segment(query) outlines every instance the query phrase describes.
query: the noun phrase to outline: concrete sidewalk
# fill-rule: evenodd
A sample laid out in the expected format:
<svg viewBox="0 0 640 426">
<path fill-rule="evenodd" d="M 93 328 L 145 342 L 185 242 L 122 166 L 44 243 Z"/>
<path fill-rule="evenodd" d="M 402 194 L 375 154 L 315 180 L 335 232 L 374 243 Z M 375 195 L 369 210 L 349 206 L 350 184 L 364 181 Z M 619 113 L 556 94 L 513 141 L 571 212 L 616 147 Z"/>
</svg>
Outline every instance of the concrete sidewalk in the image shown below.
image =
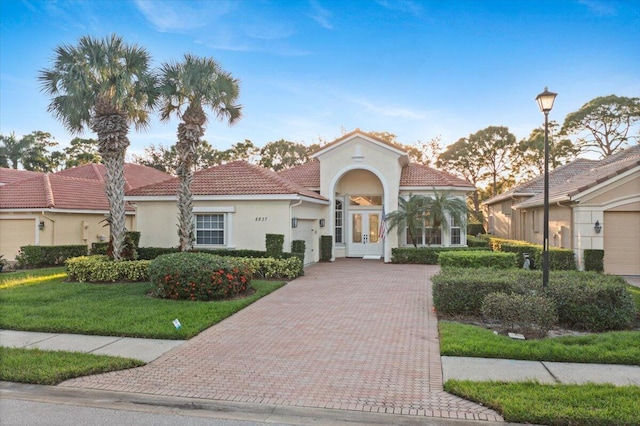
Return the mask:
<svg viewBox="0 0 640 426">
<path fill-rule="evenodd" d="M 168 340 L 86 335 L 17 331 L 11 330 L 0 330 L 0 346 L 33 349 L 79 352 L 83 352 L 98 355 L 106 355 L 137 359 L 149 363 L 167 352 L 185 342 L 184 340 Z"/>
<path fill-rule="evenodd" d="M 589 383 L 613 384 L 618 386 L 633 385 L 640 386 L 640 366 L 531 361 L 483 358 L 441 356 L 444 381 L 450 380 L 495 381 L 513 382 L 531 380 L 536 380 L 542 383 L 584 384 Z M 0 330 L 0 346 L 27 348 L 36 348 L 44 350 L 59 350 L 116 356 L 138 359 L 149 363 L 185 342 L 181 340 L 165 340 L 82 335 Z"/>
</svg>

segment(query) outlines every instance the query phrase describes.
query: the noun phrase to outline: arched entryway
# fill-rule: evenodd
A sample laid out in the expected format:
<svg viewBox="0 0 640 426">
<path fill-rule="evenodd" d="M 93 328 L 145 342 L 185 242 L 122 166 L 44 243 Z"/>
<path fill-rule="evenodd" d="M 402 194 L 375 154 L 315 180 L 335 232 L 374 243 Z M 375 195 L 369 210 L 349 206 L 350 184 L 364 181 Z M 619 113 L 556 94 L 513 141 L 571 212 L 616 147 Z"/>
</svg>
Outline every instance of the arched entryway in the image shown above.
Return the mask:
<svg viewBox="0 0 640 426">
<path fill-rule="evenodd" d="M 385 241 L 381 232 L 381 227 L 383 220 L 385 199 L 384 188 L 380 179 L 371 171 L 363 169 L 353 169 L 345 172 L 337 181 L 334 190 L 334 224 L 335 248 L 346 257 L 379 258 L 384 257 L 384 245 Z"/>
</svg>

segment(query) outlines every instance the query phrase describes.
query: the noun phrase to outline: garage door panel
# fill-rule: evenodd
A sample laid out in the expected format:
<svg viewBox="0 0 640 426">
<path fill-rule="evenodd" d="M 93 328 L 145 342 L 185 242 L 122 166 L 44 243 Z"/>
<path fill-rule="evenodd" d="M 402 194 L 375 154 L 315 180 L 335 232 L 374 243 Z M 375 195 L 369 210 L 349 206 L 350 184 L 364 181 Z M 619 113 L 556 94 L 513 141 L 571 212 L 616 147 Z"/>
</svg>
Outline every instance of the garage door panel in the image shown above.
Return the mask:
<svg viewBox="0 0 640 426">
<path fill-rule="evenodd" d="M 609 274 L 626 275 L 640 275 L 640 212 L 605 212 L 603 229 L 604 235 L 604 249 L 605 253 L 604 264 L 605 272 Z"/>
<path fill-rule="evenodd" d="M 314 227 L 314 220 L 304 220 L 300 219 L 298 222 L 298 226 L 293 230 L 292 236 L 293 240 L 301 240 L 305 241 L 305 256 L 304 263 L 309 264 L 314 262 L 314 235 L 315 235 L 313 227 Z"/>
</svg>

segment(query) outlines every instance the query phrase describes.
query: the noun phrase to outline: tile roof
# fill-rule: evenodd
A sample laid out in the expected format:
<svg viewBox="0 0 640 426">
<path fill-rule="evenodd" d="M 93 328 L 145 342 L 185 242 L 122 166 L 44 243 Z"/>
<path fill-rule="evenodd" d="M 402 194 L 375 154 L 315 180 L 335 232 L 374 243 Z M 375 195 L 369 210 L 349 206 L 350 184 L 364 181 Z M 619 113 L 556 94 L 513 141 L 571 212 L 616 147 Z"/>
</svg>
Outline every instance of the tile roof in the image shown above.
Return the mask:
<svg viewBox="0 0 640 426">
<path fill-rule="evenodd" d="M 400 187 L 456 187 L 467 188 L 471 190 L 475 189 L 473 185 L 467 181 L 458 177 L 452 175 L 446 172 L 434 169 L 428 166 L 417 163 L 410 163 L 402 168 L 400 183 Z"/>
<path fill-rule="evenodd" d="M 124 172 L 127 190 L 137 188 L 151 184 L 160 182 L 171 178 L 172 176 L 154 168 L 142 165 L 130 163 L 125 163 L 124 168 Z M 103 181 L 106 171 L 104 164 L 98 164 L 92 163 L 61 171 L 55 174 L 64 176 Z"/>
<path fill-rule="evenodd" d="M 591 169 L 598 161 L 581 158 L 575 160 L 550 171 L 549 176 L 549 183 L 550 187 L 558 186 L 575 176 Z M 483 202 L 486 206 L 509 199 L 514 196 L 527 194 L 529 197 L 544 192 L 544 175 L 540 175 L 505 192 L 497 195 Z"/>
<path fill-rule="evenodd" d="M 278 174 L 283 177 L 307 188 L 320 188 L 320 162 L 315 159 L 304 164 L 280 171 Z"/>
<path fill-rule="evenodd" d="M 315 192 L 281 176 L 276 172 L 242 161 L 235 161 L 196 172 L 191 188 L 193 195 L 273 195 L 296 194 L 322 200 L 327 200 Z M 127 191 L 127 196 L 174 196 L 177 192 L 179 185 L 179 178 L 173 178 L 166 181 Z"/>
<path fill-rule="evenodd" d="M 0 209 L 45 209 L 50 208 L 61 209 L 109 211 L 109 206 L 104 190 L 104 182 L 94 179 L 82 179 L 54 174 L 47 174 L 41 173 L 34 177 L 11 184 L 0 187 Z M 127 205 L 126 210 L 131 211 L 132 207 Z"/>
<path fill-rule="evenodd" d="M 34 177 L 44 173 L 38 172 L 30 171 L 8 168 L 4 168 L 0 167 L 0 185 L 7 184 L 11 184 L 16 182 Z"/>
<path fill-rule="evenodd" d="M 549 197 L 550 202 L 554 202 L 568 201 L 574 199 L 578 195 L 586 190 L 615 177 L 620 174 L 640 166 L 640 145 L 635 145 L 604 159 L 593 163 L 591 168 L 566 180 L 558 185 L 550 186 Z M 542 192 L 518 204 L 513 207 L 520 208 L 537 206 L 544 204 L 544 195 Z"/>
</svg>

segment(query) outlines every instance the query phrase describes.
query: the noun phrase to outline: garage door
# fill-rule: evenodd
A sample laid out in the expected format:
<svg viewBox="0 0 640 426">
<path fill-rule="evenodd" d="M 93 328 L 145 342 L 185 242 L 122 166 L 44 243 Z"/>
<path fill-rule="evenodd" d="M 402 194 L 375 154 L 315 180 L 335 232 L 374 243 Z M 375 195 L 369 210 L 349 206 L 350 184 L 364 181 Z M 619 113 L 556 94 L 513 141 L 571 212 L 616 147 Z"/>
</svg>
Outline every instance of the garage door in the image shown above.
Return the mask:
<svg viewBox="0 0 640 426">
<path fill-rule="evenodd" d="M 20 247 L 26 245 L 35 245 L 35 223 L 34 219 L 0 219 L 0 254 L 3 254 L 6 260 L 14 260 L 19 251 Z"/>
<path fill-rule="evenodd" d="M 621 275 L 640 275 L 640 212 L 605 212 L 604 217 L 603 231 L 604 235 L 604 248 L 605 252 L 604 263 L 605 273 Z"/>
<path fill-rule="evenodd" d="M 294 240 L 301 240 L 305 241 L 305 257 L 304 261 L 305 265 L 309 264 L 314 262 L 314 226 L 315 220 L 307 220 L 299 219 L 297 227 L 293 229 L 292 236 Z"/>
</svg>

